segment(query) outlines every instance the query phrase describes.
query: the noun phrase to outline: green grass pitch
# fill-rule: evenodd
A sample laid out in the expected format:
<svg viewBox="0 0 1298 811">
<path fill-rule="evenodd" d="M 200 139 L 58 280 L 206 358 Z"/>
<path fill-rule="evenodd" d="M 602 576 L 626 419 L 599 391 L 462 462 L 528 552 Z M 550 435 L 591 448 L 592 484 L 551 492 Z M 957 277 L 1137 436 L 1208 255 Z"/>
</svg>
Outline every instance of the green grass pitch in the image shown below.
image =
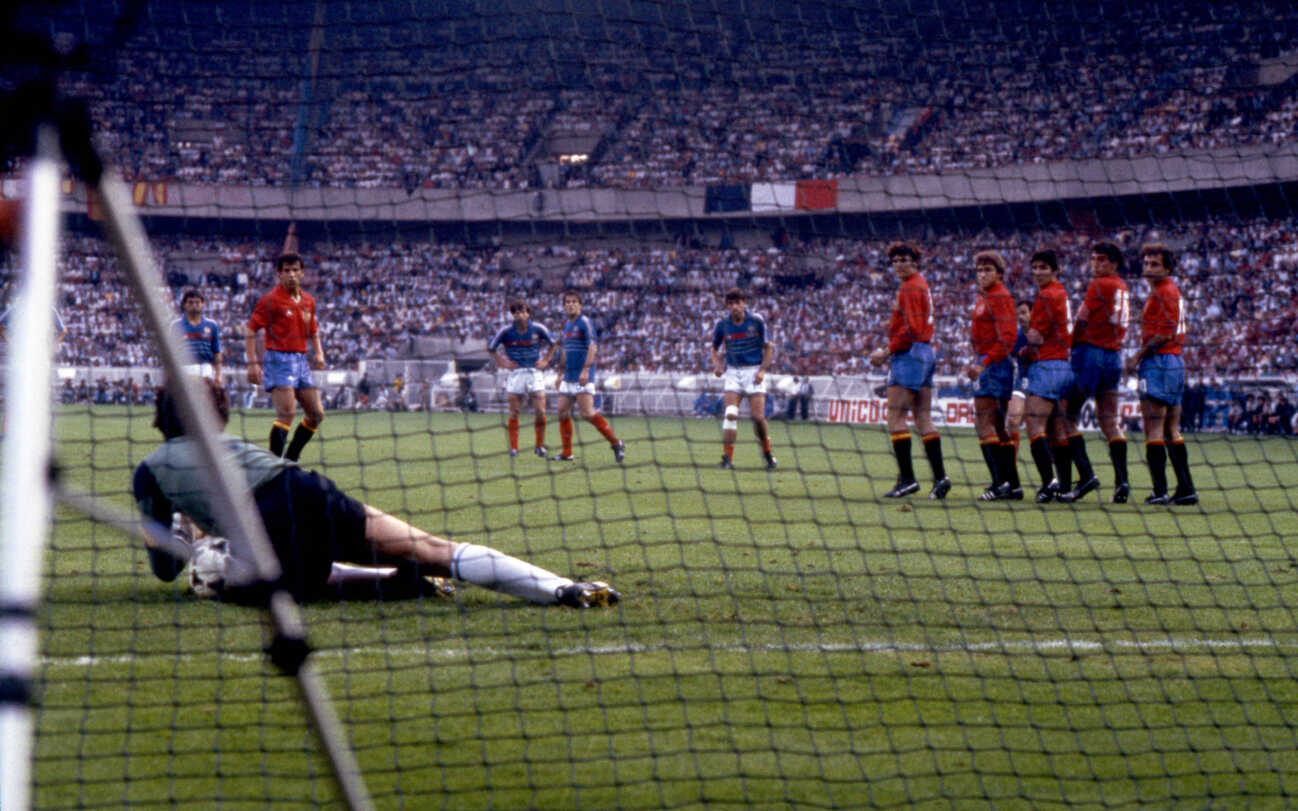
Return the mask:
<svg viewBox="0 0 1298 811">
<path fill-rule="evenodd" d="M 455 540 L 481 541 L 578 579 L 609 579 L 625 596 L 614 610 L 540 608 L 463 584 L 455 600 L 317 604 L 306 607 L 310 641 L 376 800 L 382 808 L 996 807 L 1284 807 L 1298 795 L 1298 563 L 1288 546 L 1295 534 L 1298 445 L 1289 440 L 1210 436 L 1189 441 L 1203 504 L 1176 510 L 1138 506 L 1149 487 L 1137 436 L 1130 446 L 1135 505 L 974 504 L 986 476 L 974 436 L 953 430 L 944 439 L 954 489 L 945 503 L 882 500 L 896 473 L 882 428 L 772 422 L 779 470 L 769 474 L 743 425 L 733 472 L 714 468 L 721 450 L 715 421 L 617 416 L 611 422 L 630 447 L 623 467 L 589 426 L 581 427 L 575 464 L 548 463 L 530 455 L 531 420 L 523 418 L 523 456 L 507 459 L 500 415 L 333 413 L 304 456 L 354 495 Z M 277 675 L 260 654 L 267 626 L 258 611 L 201 601 L 150 576 L 144 555 L 119 533 L 59 511 L 46 565 L 35 785 L 36 807 L 312 807 L 339 802 L 290 681 Z M 157 443 L 146 409 L 78 408 L 57 414 L 58 457 L 69 479 L 125 507 L 132 467 Z M 263 441 L 269 413 L 236 414 L 230 431 Z M 1113 480 L 1100 442 L 1091 442 L 1101 480 Z"/>
</svg>

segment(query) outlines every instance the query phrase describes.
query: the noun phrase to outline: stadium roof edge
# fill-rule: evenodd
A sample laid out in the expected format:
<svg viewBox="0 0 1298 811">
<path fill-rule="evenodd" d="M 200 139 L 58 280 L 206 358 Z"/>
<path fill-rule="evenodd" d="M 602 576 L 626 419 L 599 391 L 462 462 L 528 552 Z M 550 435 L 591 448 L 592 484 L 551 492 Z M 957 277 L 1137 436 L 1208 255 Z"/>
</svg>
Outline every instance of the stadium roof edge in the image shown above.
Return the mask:
<svg viewBox="0 0 1298 811">
<path fill-rule="evenodd" d="M 744 204 L 721 211 L 709 210 L 709 187 L 701 186 L 644 190 L 614 189 L 477 190 L 374 188 L 286 188 L 135 181 L 135 199 L 141 216 L 197 219 L 436 223 L 588 223 L 657 220 L 712 220 L 801 217 L 831 214 L 896 214 L 978 206 L 996 206 L 1210 191 L 1298 182 L 1298 143 L 1193 151 L 1118 159 L 1073 160 L 985 169 L 953 170 L 949 172 L 837 178 L 834 204 L 805 210 L 793 202 L 768 204 L 756 211 Z M 64 212 L 93 214 L 93 204 L 82 185 L 65 182 Z M 21 197 L 22 179 L 9 176 L 0 187 L 0 197 Z M 730 184 L 744 189 L 764 185 L 794 185 L 794 180 L 774 184 Z"/>
</svg>

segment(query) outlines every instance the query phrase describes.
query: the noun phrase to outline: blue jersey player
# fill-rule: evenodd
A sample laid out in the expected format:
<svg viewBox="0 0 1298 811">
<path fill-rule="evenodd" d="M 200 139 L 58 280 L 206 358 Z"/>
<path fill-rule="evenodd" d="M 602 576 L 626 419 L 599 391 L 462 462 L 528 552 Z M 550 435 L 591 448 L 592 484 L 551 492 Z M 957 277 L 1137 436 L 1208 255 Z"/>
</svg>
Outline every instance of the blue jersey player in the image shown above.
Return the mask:
<svg viewBox="0 0 1298 811">
<path fill-rule="evenodd" d="M 512 322 L 498 331 L 488 344 L 488 351 L 492 353 L 498 367 L 509 371 L 505 386 L 509 411 L 507 430 L 510 457 L 518 456 L 519 416 L 525 400 L 530 400 L 534 415 L 535 441 L 534 454 L 542 458 L 548 456 L 545 445 L 546 419 L 546 402 L 545 385 L 541 372 L 547 368 L 557 346 L 545 325 L 531 321 L 530 305 L 520 299 L 508 304 Z"/>
<path fill-rule="evenodd" d="M 1028 380 L 1028 362 L 1022 357 L 1028 345 L 1026 331 L 1029 327 L 1032 307 L 1030 302 L 1021 301 L 1016 304 L 1016 313 L 1018 324 L 1016 340 L 1011 352 L 1011 358 L 1014 364 L 1014 378 L 1013 387 L 1005 418 L 1005 428 L 1011 444 L 1014 462 L 1016 467 L 1021 438 L 1021 427 L 1025 418 Z"/>
<path fill-rule="evenodd" d="M 186 371 L 221 384 L 221 370 L 222 354 L 219 326 L 203 316 L 204 297 L 197 289 L 189 289 L 183 294 L 181 302 L 183 316 L 172 323 L 183 339 L 191 356 L 192 363 L 186 366 Z"/>
<path fill-rule="evenodd" d="M 765 320 L 760 315 L 748 311 L 745 293 L 736 287 L 726 293 L 725 299 L 728 315 L 716 324 L 711 338 L 710 353 L 715 377 L 724 377 L 724 413 L 722 425 L 723 457 L 719 467 L 723 469 L 733 469 L 733 449 L 737 434 L 740 399 L 747 396 L 755 435 L 761 447 L 767 470 L 776 469 L 776 460 L 771 451 L 769 432 L 765 416 L 766 376 L 773 354 L 774 345 L 768 332 Z"/>
<path fill-rule="evenodd" d="M 573 401 L 577 403 L 580 414 L 608 440 L 618 463 L 623 462 L 626 446 L 613 431 L 605 418 L 594 409 L 595 388 L 593 370 L 598 351 L 597 333 L 589 317 L 583 315 L 580 296 L 576 290 L 568 289 L 562 295 L 563 308 L 567 319 L 562 332 L 563 373 L 558 383 L 560 397 L 558 408 L 562 452 L 550 458 L 556 461 L 573 461 L 572 448 L 573 425 L 571 415 Z"/>
</svg>

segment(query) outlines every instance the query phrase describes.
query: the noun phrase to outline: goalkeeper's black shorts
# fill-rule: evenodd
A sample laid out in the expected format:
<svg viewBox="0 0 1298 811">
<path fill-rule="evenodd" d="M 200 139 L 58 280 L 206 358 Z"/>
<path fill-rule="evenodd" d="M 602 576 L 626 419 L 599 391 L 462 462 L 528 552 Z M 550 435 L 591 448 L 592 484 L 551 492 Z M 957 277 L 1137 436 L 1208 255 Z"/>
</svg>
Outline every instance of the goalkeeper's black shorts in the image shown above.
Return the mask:
<svg viewBox="0 0 1298 811">
<path fill-rule="evenodd" d="M 328 594 L 327 582 L 334 560 L 364 565 L 377 563 L 372 546 L 365 539 L 365 508 L 360 502 L 343 493 L 328 477 L 292 465 L 254 490 L 253 496 L 283 571 L 278 584 L 288 589 L 298 602 L 322 598 Z M 222 598 L 237 601 L 256 601 L 265 594 L 265 585 L 246 589 L 227 589 Z"/>
</svg>

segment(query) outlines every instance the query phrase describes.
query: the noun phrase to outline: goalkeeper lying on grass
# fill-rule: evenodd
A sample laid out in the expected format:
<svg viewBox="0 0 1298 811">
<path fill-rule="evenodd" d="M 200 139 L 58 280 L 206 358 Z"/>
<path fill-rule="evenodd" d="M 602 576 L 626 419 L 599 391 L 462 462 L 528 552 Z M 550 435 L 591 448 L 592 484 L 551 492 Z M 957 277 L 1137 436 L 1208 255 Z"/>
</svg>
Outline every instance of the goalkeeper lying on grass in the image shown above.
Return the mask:
<svg viewBox="0 0 1298 811">
<path fill-rule="evenodd" d="M 344 494 L 330 479 L 278 457 L 256 444 L 225 436 L 232 462 L 245 478 L 282 568 L 281 584 L 300 601 L 339 595 L 337 586 L 329 584 L 335 563 L 396 568 L 398 581 L 423 581 L 425 576 L 450 577 L 541 604 L 558 604 L 580 608 L 617 603 L 620 594 L 604 582 L 576 582 L 485 546 L 454 542 L 431 534 Z M 179 512 L 205 533 L 224 535 L 200 470 L 198 443 L 184 434 L 175 400 L 164 387 L 157 391 L 154 424 L 167 440 L 141 462 L 134 473 L 133 492 L 143 517 L 165 527 L 173 523 L 173 514 Z M 148 540 L 151 569 L 164 581 L 174 580 L 193 556 L 200 563 L 202 588 L 227 601 L 261 602 L 268 593 L 264 584 L 248 583 L 253 567 L 250 555 L 230 543 L 204 542 L 196 555 L 179 555 L 177 547 Z M 229 402 L 226 391 L 203 379 L 223 424 L 228 420 Z"/>
</svg>

